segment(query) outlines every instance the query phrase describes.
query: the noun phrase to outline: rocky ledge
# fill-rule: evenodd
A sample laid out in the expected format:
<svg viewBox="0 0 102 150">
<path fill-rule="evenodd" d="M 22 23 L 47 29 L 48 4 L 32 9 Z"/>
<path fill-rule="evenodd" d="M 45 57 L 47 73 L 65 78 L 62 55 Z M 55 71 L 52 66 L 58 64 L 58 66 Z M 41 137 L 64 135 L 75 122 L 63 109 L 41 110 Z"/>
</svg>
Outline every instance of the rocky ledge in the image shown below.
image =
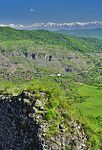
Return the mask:
<svg viewBox="0 0 102 150">
<path fill-rule="evenodd" d="M 59 132 L 58 134 L 54 135 L 50 138 L 46 138 L 46 131 L 49 126 L 52 125 L 45 120 L 44 120 L 43 116 L 45 112 L 44 107 L 43 107 L 47 100 L 46 93 L 41 92 L 40 94 L 44 95 L 43 96 L 43 101 L 38 100 L 34 95 L 29 94 L 29 92 L 25 91 L 23 91 L 20 95 L 16 96 L 11 96 L 1 95 L 0 98 L 0 150 L 88 150 L 88 148 L 86 145 L 87 139 L 85 134 L 82 128 L 79 124 L 79 123 L 72 121 L 69 122 L 70 131 L 64 130 L 63 124 L 59 124 L 58 126 Z M 40 112 L 40 113 L 37 112 L 41 111 Z"/>
</svg>

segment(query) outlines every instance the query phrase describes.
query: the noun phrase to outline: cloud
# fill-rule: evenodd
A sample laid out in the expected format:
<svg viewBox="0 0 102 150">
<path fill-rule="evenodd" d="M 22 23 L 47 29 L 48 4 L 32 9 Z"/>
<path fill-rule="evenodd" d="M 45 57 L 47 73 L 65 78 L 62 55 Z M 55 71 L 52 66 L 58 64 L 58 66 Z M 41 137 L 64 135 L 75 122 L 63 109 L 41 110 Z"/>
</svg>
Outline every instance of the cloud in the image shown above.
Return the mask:
<svg viewBox="0 0 102 150">
<path fill-rule="evenodd" d="M 34 12 L 34 9 L 32 8 L 30 8 L 30 12 Z"/>
</svg>

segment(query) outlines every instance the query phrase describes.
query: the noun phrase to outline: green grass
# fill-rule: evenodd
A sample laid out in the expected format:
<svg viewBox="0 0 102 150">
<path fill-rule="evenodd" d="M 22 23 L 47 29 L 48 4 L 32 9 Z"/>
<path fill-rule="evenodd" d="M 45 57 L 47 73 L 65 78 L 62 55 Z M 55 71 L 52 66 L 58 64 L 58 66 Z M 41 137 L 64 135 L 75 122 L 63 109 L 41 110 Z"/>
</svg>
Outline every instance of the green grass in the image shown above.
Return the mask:
<svg viewBox="0 0 102 150">
<path fill-rule="evenodd" d="M 102 116 L 102 97 L 90 97 L 92 98 L 88 98 L 86 101 L 86 102 L 79 104 L 78 105 L 78 106 L 82 113 L 86 114 L 84 115 L 89 115 L 98 116 L 98 115 Z"/>
<path fill-rule="evenodd" d="M 86 85 L 82 85 L 78 90 L 79 94 L 82 96 L 86 97 L 85 100 L 85 102 L 79 103 L 77 104 L 77 108 L 79 108 L 81 112 L 85 115 L 90 115 L 95 116 L 95 117 L 99 115 L 100 116 L 102 116 L 102 90 L 97 88 L 98 87 Z"/>
<path fill-rule="evenodd" d="M 92 147 L 92 150 L 98 150 L 102 149 L 102 142 L 101 144 L 102 138 L 102 127 L 101 129 L 102 125 L 102 89 L 97 88 L 99 87 L 93 86 L 83 84 L 78 88 L 78 92 L 81 97 L 84 97 L 85 101 L 83 102 L 78 103 L 77 102 L 76 107 L 80 116 L 81 120 L 82 123 L 86 133 L 88 135 L 89 143 L 88 142 L 89 146 L 91 142 Z"/>
<path fill-rule="evenodd" d="M 100 89 L 97 88 L 99 87 L 87 85 L 84 84 L 81 86 L 80 87 L 78 90 L 78 91 L 80 94 L 80 95 L 84 96 L 97 97 L 102 97 L 102 90 Z"/>
<path fill-rule="evenodd" d="M 86 85 L 82 85 L 78 90 L 79 94 L 82 96 L 86 97 L 85 102 L 79 103 L 77 106 L 84 115 L 91 115 L 95 116 L 95 117 L 99 115 L 100 116 L 102 116 L 102 90 L 97 88 L 98 87 Z"/>
</svg>

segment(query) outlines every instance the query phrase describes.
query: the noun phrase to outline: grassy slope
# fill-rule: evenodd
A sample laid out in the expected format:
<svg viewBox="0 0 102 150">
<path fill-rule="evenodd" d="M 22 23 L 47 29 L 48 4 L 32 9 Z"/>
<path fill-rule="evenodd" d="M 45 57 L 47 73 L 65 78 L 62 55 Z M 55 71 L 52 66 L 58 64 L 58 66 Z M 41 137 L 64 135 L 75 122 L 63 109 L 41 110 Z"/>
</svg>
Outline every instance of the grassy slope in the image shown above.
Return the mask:
<svg viewBox="0 0 102 150">
<path fill-rule="evenodd" d="M 17 30 L 6 27 L 6 28 L 1 27 L 0 30 L 0 38 L 1 44 L 2 46 L 2 42 L 6 41 L 10 41 L 15 42 L 13 41 L 17 40 L 16 43 L 19 40 L 30 40 L 30 42 L 33 41 L 34 43 L 41 44 L 46 44 L 57 45 L 61 46 L 66 47 L 69 49 L 74 50 L 85 52 L 96 51 L 94 52 L 99 51 L 101 52 L 102 50 L 102 41 L 98 39 L 93 39 L 87 38 L 89 39 L 83 38 L 81 38 L 77 39 L 79 38 L 70 37 L 60 34 L 58 34 L 56 33 L 43 30 L 31 31 Z"/>
</svg>

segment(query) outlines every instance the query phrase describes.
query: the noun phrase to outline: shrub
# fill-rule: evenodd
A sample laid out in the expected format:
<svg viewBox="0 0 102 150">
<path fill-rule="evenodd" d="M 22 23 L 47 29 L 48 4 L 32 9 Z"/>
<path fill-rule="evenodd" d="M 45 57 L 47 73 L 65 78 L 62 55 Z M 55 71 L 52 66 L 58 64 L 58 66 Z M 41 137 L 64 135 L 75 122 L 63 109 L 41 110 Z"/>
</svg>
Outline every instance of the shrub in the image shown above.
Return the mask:
<svg viewBox="0 0 102 150">
<path fill-rule="evenodd" d="M 55 109 L 49 109 L 45 115 L 45 119 L 49 121 L 53 119 L 56 115 L 56 113 Z"/>
</svg>

